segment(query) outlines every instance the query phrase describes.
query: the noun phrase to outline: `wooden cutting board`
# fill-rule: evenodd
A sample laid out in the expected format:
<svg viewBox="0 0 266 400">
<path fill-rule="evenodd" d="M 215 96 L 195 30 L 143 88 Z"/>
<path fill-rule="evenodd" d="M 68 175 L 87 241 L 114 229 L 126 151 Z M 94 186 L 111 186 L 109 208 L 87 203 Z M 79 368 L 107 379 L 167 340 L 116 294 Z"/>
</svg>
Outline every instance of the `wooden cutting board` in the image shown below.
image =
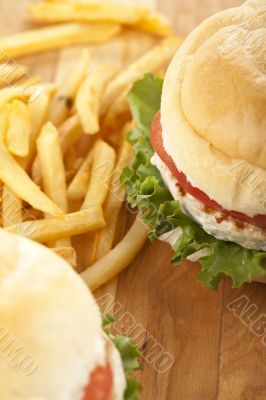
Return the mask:
<svg viewBox="0 0 266 400">
<path fill-rule="evenodd" d="M 129 269 L 122 274 L 117 281 L 98 291 L 97 295 L 105 309 L 111 298 L 115 301 L 115 313 L 120 320 L 117 330 L 131 333 L 140 344 L 145 341 L 144 348 L 143 372 L 139 375 L 143 386 L 142 400 L 266 400 L 266 340 L 263 336 L 266 312 L 266 286 L 259 284 L 246 285 L 239 290 L 232 290 L 229 280 L 224 280 L 218 293 L 214 293 L 202 287 L 196 280 L 199 267 L 188 262 L 178 268 L 170 265 L 171 251 L 168 246 L 161 243 L 148 244 Z M 178 34 L 185 35 L 207 16 L 222 9 L 241 4 L 240 0 L 156 0 L 157 7 L 172 19 Z M 98 58 L 116 59 L 124 65 L 151 45 L 152 39 L 141 37 L 138 41 L 129 34 L 126 38 L 120 38 L 101 50 L 93 49 Z M 65 68 L 66 63 L 74 59 L 72 49 L 59 52 L 51 52 L 22 60 L 30 66 L 32 74 L 41 74 L 46 79 L 53 79 L 56 75 L 60 77 L 60 66 Z M 8 34 L 31 26 L 26 22 L 25 9 L 30 0 L 0 0 L 0 35 Z"/>
</svg>

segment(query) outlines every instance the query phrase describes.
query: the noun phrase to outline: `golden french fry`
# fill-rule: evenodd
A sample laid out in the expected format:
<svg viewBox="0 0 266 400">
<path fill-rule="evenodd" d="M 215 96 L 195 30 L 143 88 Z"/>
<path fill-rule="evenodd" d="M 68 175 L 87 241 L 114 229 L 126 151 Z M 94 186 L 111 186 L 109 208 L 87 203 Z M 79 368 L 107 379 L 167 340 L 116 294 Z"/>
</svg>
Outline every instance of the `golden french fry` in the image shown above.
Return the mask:
<svg viewBox="0 0 266 400">
<path fill-rule="evenodd" d="M 45 85 L 39 96 L 35 98 L 35 92 L 29 99 L 28 105 L 31 118 L 31 130 L 30 139 L 29 154 L 24 158 L 20 161 L 20 165 L 26 170 L 28 170 L 35 156 L 36 152 L 36 140 L 40 132 L 42 127 L 47 119 L 48 109 L 50 102 L 52 93 L 53 95 L 54 87 Z"/>
<path fill-rule="evenodd" d="M 30 141 L 31 125 L 31 121 L 30 112 L 28 107 L 25 103 L 20 100 L 14 100 L 11 105 L 8 121 L 8 127 L 6 133 L 6 141 L 8 149 L 11 153 L 15 155 L 21 157 L 26 157 L 29 153 Z"/>
<path fill-rule="evenodd" d="M 72 169 L 77 159 L 77 149 L 74 147 L 73 147 L 69 149 L 65 155 L 64 159 L 65 167 L 66 171 L 68 171 Z"/>
<path fill-rule="evenodd" d="M 173 35 L 173 27 L 170 22 L 168 18 L 167 18 L 163 15 L 159 13 L 151 11 L 149 14 L 134 27 L 135 29 L 140 30 L 144 32 L 152 33 L 160 37 L 163 37 Z"/>
<path fill-rule="evenodd" d="M 59 207 L 57 206 L 38 188 L 21 167 L 9 153 L 7 149 L 4 144 L 0 140 L 0 180 L 11 190 L 20 198 L 27 202 L 35 208 L 53 216 L 62 217 L 63 214 Z"/>
<path fill-rule="evenodd" d="M 69 182 L 76 173 L 78 170 L 77 164 L 78 165 L 80 166 L 78 161 L 77 150 L 75 147 L 72 147 L 66 154 L 64 158 L 64 161 L 66 173 L 67 184 L 69 184 Z M 76 166 L 76 170 L 75 168 Z"/>
<path fill-rule="evenodd" d="M 10 190 L 5 186 L 4 185 L 2 192 L 2 224 L 4 228 L 8 227 L 14 224 L 18 224 L 18 223 L 22 222 L 22 201 Z"/>
<path fill-rule="evenodd" d="M 117 2 L 110 3 L 103 1 L 85 1 L 81 2 L 60 2 L 32 4 L 29 8 L 29 12 L 30 16 L 34 21 L 43 23 L 52 22 L 61 22 L 74 21 L 78 22 L 99 21 L 104 21 L 115 22 L 130 25 L 138 23 L 147 15 L 149 11 L 147 8 L 134 6 Z"/>
<path fill-rule="evenodd" d="M 43 90 L 48 96 L 52 97 L 58 89 L 58 85 L 56 83 L 52 82 L 42 82 L 40 85 Z M 29 102 L 33 101 L 30 98 Z"/>
<path fill-rule="evenodd" d="M 128 225 L 128 219 L 129 215 L 128 208 L 125 203 L 125 205 L 123 205 L 120 211 L 116 226 L 115 235 L 112 248 L 113 247 L 116 246 L 123 238 L 125 235 L 127 231 Z"/>
<path fill-rule="evenodd" d="M 0 89 L 0 107 L 7 103 L 11 102 L 16 99 L 19 99 L 25 102 L 27 102 L 29 98 L 29 94 L 24 92 L 19 89 L 21 88 L 12 87 L 8 87 L 6 88 Z"/>
<path fill-rule="evenodd" d="M 26 78 L 27 68 L 18 64 L 13 60 L 9 60 L 11 61 L 6 61 L 0 64 L 0 86 L 8 86 L 15 83 L 22 78 Z"/>
<path fill-rule="evenodd" d="M 59 129 L 59 134 L 62 152 L 64 156 L 68 150 L 79 140 L 83 133 L 82 127 L 80 123 L 79 117 L 77 115 L 73 115 L 73 116 L 69 118 L 63 123 Z M 32 165 L 32 177 L 35 183 L 40 186 L 42 178 L 40 163 L 37 156 Z"/>
<path fill-rule="evenodd" d="M 88 50 L 83 50 L 80 59 L 71 72 L 62 83 L 54 97 L 51 102 L 48 119 L 50 121 L 57 127 L 62 124 L 69 115 L 75 100 L 75 98 L 81 84 L 87 75 L 88 74 L 90 55 Z"/>
<path fill-rule="evenodd" d="M 43 184 L 44 191 L 49 198 L 66 214 L 68 211 L 67 195 L 66 188 L 65 171 L 62 152 L 61 150 L 58 132 L 52 123 L 49 122 L 44 125 L 37 142 L 37 150 L 42 172 Z"/>
<path fill-rule="evenodd" d="M 42 184 L 42 172 L 39 158 L 36 156 L 32 165 L 31 174 L 32 179 L 33 181 L 37 186 L 41 186 Z"/>
<path fill-rule="evenodd" d="M 111 137 L 112 132 L 114 129 L 116 134 L 118 129 L 122 126 L 129 120 L 131 116 L 128 99 L 127 97 L 129 90 L 127 90 L 117 97 L 117 98 L 113 103 L 104 116 L 102 123 L 102 132 L 107 134 L 108 138 Z"/>
<path fill-rule="evenodd" d="M 102 206 L 108 193 L 113 171 L 114 168 L 116 155 L 114 149 L 102 140 L 97 140 L 93 153 L 93 161 L 90 180 L 87 192 L 83 203 L 81 208 L 84 209 L 89 208 L 93 206 Z"/>
<path fill-rule="evenodd" d="M 102 257 L 111 250 L 115 239 L 116 227 L 121 208 L 126 196 L 125 191 L 121 188 L 120 181 L 120 177 L 123 170 L 129 164 L 132 159 L 133 154 L 132 147 L 128 142 L 124 141 L 118 160 L 116 164 L 111 183 L 109 193 L 103 207 L 104 215 L 107 224 L 102 230 L 97 232 L 95 236 L 93 249 L 92 256 L 92 261 L 93 263 Z"/>
<path fill-rule="evenodd" d="M 129 265 L 140 251 L 145 243 L 148 235 L 149 229 L 138 216 L 131 228 L 119 244 L 102 258 L 80 275 L 88 285 L 91 290 L 94 291 L 104 284 L 111 280 Z"/>
<path fill-rule="evenodd" d="M 62 24 L 18 33 L 8 37 L 0 38 L 0 47 L 2 52 L 6 53 L 10 57 L 18 57 L 28 55 L 36 52 L 40 52 L 69 46 L 78 44 L 93 43 L 99 43 L 108 41 L 119 33 L 121 29 L 118 24 L 110 23 L 92 23 L 88 24 L 78 23 L 65 23 L 67 24 Z"/>
<path fill-rule="evenodd" d="M 43 128 L 37 141 L 37 150 L 41 168 L 43 185 L 45 194 L 67 215 L 68 210 L 68 206 L 66 186 L 66 180 L 64 163 L 59 138 L 58 132 L 52 123 L 48 122 Z M 70 239 L 64 239 L 55 243 L 49 242 L 49 247 L 70 247 L 71 243 Z"/>
<path fill-rule="evenodd" d="M 92 208 L 65 215 L 64 218 L 55 218 L 24 222 L 19 224 L 8 227 L 7 230 L 12 233 L 16 233 L 42 243 L 49 241 L 54 241 L 91 231 L 93 230 L 100 229 L 105 225 L 102 209 L 101 207 L 92 207 Z"/>
<path fill-rule="evenodd" d="M 162 66 L 168 64 L 174 55 L 181 43 L 181 38 L 173 37 L 164 40 L 159 44 L 143 55 L 120 74 L 110 83 L 105 92 L 102 104 L 101 114 L 104 114 L 110 108 L 117 98 L 128 93 L 134 82 L 142 77 L 146 73 L 151 73 L 158 70 Z"/>
<path fill-rule="evenodd" d="M 67 186 L 71 180 L 72 181 L 74 177 L 77 173 L 84 161 L 84 157 L 80 157 L 79 158 L 78 153 L 76 148 L 71 148 L 66 154 L 64 160 L 65 167 L 66 173 L 66 178 Z"/>
<path fill-rule="evenodd" d="M 78 267 L 77 266 L 77 257 L 76 252 L 74 248 L 70 246 L 71 247 L 58 247 L 53 249 L 55 253 L 59 255 L 61 257 L 67 262 L 74 268 Z"/>
<path fill-rule="evenodd" d="M 90 174 L 89 186 L 88 186 L 86 195 L 83 203 L 80 209 L 86 209 L 93 205 L 102 206 L 105 200 L 108 193 L 112 177 L 114 167 L 115 163 L 115 152 L 112 147 L 107 144 L 101 140 L 98 140 L 95 144 L 93 151 L 93 161 Z M 86 235 L 85 234 L 87 242 L 85 255 L 87 256 L 85 265 L 91 264 L 91 258 L 93 247 L 94 233 L 90 233 Z"/>
<path fill-rule="evenodd" d="M 82 157 L 76 157 L 76 158 L 73 165 L 68 167 L 68 169 L 66 171 L 66 180 L 67 184 L 72 181 L 74 177 L 77 173 L 79 169 L 84 161 L 84 158 Z"/>
<path fill-rule="evenodd" d="M 29 97 L 32 95 L 33 91 L 42 91 L 41 78 L 40 76 L 36 76 L 34 77 L 30 77 L 32 78 L 26 77 L 26 78 L 15 83 L 12 87 L 16 88 L 16 90 L 20 91 L 25 94 Z"/>
<path fill-rule="evenodd" d="M 86 134 L 93 134 L 97 133 L 100 129 L 99 122 L 99 117 L 101 101 L 104 91 L 107 85 L 115 75 L 117 71 L 116 67 L 112 65 L 100 65 L 90 74 L 81 86 L 77 95 L 76 104 L 77 112 L 81 122 L 83 129 Z"/>
<path fill-rule="evenodd" d="M 8 103 L 4 103 L 0 108 L 0 139 L 1 141 L 5 141 L 6 137 L 6 133 L 8 128 L 9 112 L 10 114 L 11 105 Z"/>
<path fill-rule="evenodd" d="M 83 129 L 79 118 L 77 114 L 75 114 L 69 118 L 60 126 L 59 131 L 60 141 L 63 154 L 67 154 L 66 153 L 81 137 L 83 133 Z"/>
<path fill-rule="evenodd" d="M 93 148 L 89 153 L 84 161 L 73 179 L 67 189 L 68 198 L 72 200 L 81 200 L 85 198 L 86 192 L 87 191 L 90 179 L 90 173 L 92 165 L 93 159 Z"/>
</svg>

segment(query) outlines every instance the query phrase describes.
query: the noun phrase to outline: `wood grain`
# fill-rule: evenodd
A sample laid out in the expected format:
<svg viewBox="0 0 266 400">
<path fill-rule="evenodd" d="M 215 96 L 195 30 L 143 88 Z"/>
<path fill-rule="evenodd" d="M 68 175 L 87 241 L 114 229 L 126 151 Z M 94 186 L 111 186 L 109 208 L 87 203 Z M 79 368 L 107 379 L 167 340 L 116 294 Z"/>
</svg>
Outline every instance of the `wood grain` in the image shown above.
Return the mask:
<svg viewBox="0 0 266 400">
<path fill-rule="evenodd" d="M 171 251 L 168 246 L 161 243 L 148 244 L 128 270 L 123 273 L 117 280 L 98 292 L 98 297 L 108 294 L 112 296 L 116 313 L 118 308 L 121 315 L 135 322 L 134 338 L 144 337 L 139 341 L 143 346 L 144 357 L 143 372 L 139 375 L 143 386 L 142 400 L 266 400 L 266 348 L 258 334 L 260 326 L 258 320 L 266 314 L 265 286 L 260 284 L 246 285 L 238 290 L 232 290 L 229 281 L 225 280 L 216 294 L 197 284 L 196 276 L 199 270 L 199 266 L 186 263 L 181 267 L 170 266 Z M 177 33 L 185 35 L 206 17 L 219 10 L 241 4 L 240 0 L 155 0 L 158 8 L 172 19 Z M 123 66 L 148 48 L 154 40 L 141 34 L 137 40 L 130 33 L 100 48 L 92 47 L 94 57 L 99 60 L 116 61 Z M 59 52 L 50 52 L 23 60 L 31 69 L 32 74 L 40 73 L 47 80 L 53 80 L 59 67 L 60 76 L 68 70 L 78 51 L 72 49 Z M 0 0 L 0 35 L 8 34 L 28 27 L 25 16 L 25 6 L 31 1 L 27 0 Z M 151 357 L 154 340 L 166 352 L 172 355 L 174 363 L 168 371 L 163 373 L 160 369 L 160 351 L 156 362 L 156 355 Z M 238 315 L 235 315 L 230 304 L 239 298 L 248 303 L 238 307 Z M 122 323 L 116 328 L 127 333 L 129 329 L 129 322 Z M 257 335 L 251 330 L 257 328 Z"/>
</svg>

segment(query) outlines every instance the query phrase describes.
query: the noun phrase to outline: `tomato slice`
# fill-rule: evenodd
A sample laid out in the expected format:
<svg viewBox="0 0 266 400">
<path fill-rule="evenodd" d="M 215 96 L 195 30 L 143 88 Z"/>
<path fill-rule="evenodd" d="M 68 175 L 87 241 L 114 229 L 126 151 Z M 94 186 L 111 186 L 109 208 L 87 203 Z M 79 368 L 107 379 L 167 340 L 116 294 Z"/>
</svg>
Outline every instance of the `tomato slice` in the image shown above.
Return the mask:
<svg viewBox="0 0 266 400">
<path fill-rule="evenodd" d="M 88 385 L 85 389 L 83 400 L 110 400 L 111 395 L 113 386 L 113 381 L 112 370 L 110 364 L 105 365 L 107 366 L 101 367 L 97 367 L 94 371 L 90 376 L 90 380 Z"/>
<path fill-rule="evenodd" d="M 161 116 L 159 112 L 155 118 L 151 128 L 151 143 L 154 150 L 165 164 L 169 168 L 173 175 L 177 180 L 183 190 L 202 202 L 206 206 L 216 211 L 218 211 L 237 220 L 248 223 L 261 228 L 266 228 L 266 215 L 258 215 L 251 217 L 237 211 L 223 209 L 218 203 L 208 197 L 208 195 L 199 189 L 192 186 L 185 175 L 185 174 L 178 170 L 173 160 L 164 148 L 162 135 Z"/>
</svg>

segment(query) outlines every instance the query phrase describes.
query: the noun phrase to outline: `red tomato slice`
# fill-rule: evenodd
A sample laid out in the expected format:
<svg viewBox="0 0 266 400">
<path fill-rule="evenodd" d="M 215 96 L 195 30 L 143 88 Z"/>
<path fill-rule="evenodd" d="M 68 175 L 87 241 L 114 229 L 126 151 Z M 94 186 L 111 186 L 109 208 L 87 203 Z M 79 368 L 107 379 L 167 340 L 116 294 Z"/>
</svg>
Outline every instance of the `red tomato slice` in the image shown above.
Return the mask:
<svg viewBox="0 0 266 400">
<path fill-rule="evenodd" d="M 113 381 L 112 370 L 109 364 L 104 367 L 97 367 L 90 377 L 90 381 L 88 385 L 85 389 L 83 400 L 110 400 L 111 395 L 113 386 Z"/>
<path fill-rule="evenodd" d="M 223 209 L 218 203 L 208 197 L 209 196 L 200 190 L 200 189 L 193 187 L 186 177 L 182 172 L 178 170 L 173 160 L 165 150 L 163 144 L 162 134 L 161 119 L 160 113 L 158 113 L 155 118 L 151 128 L 151 143 L 153 148 L 160 158 L 166 165 L 170 170 L 180 185 L 186 192 L 190 194 L 194 197 L 199 200 L 205 205 L 213 210 L 221 212 L 226 215 L 230 216 L 240 221 L 246 222 L 255 226 L 263 228 L 266 228 L 266 215 L 257 215 L 253 217 L 250 217 L 242 213 L 236 211 Z"/>
</svg>

